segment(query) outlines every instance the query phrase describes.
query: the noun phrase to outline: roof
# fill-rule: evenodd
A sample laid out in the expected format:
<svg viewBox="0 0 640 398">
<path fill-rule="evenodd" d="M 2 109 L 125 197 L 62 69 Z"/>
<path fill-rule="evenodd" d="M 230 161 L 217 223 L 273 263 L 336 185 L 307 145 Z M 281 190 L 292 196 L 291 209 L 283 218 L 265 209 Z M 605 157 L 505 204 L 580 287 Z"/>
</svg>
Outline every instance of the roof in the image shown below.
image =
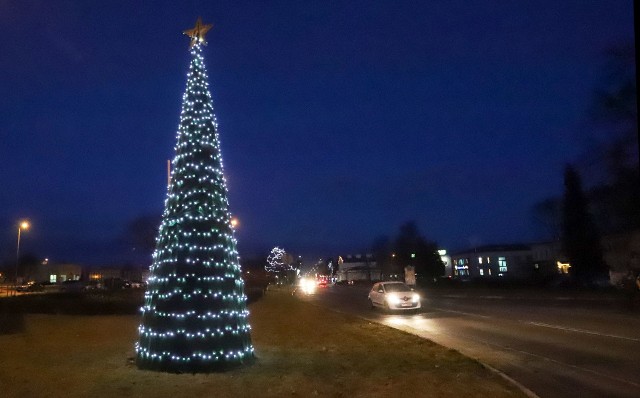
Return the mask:
<svg viewBox="0 0 640 398">
<path fill-rule="evenodd" d="M 489 245 L 480 246 L 460 251 L 459 251 L 450 255 L 453 256 L 463 254 L 473 253 L 502 252 L 527 251 L 531 250 L 531 247 L 529 245 L 521 244 L 495 244 Z"/>
<path fill-rule="evenodd" d="M 354 255 L 348 254 L 347 255 L 339 256 L 337 257 L 342 259 L 343 263 L 362 263 L 371 262 L 375 261 L 375 258 L 370 254 L 363 255 L 359 254 Z"/>
</svg>

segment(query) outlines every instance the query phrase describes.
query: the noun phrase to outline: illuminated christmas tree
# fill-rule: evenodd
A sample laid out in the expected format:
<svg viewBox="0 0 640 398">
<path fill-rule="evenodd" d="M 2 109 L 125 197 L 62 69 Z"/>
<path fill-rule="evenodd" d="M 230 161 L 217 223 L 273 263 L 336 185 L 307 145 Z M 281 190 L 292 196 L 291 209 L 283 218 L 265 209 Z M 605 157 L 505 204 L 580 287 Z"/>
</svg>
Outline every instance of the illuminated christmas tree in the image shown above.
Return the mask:
<svg viewBox="0 0 640 398">
<path fill-rule="evenodd" d="M 147 288 L 136 350 L 136 363 L 139 368 L 173 372 L 211 372 L 246 363 L 254 358 L 242 278 L 229 210 L 217 128 L 203 57 L 204 35 L 213 25 L 203 25 L 199 17 L 195 27 L 184 32 L 191 37 L 191 59 L 186 91 L 184 95 L 172 174 Z"/>
</svg>

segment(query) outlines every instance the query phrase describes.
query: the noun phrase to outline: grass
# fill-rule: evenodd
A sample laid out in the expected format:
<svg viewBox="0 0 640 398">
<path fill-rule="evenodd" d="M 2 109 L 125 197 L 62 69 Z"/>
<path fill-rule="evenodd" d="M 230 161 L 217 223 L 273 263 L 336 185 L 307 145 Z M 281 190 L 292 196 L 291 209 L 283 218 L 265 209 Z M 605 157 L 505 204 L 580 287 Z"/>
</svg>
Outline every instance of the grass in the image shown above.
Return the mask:
<svg viewBox="0 0 640 398">
<path fill-rule="evenodd" d="M 31 314 L 25 316 L 25 332 L 0 336 L 0 395 L 4 397 L 173 397 L 311 397 L 318 396 L 343 397 L 523 397 L 523 393 L 476 362 L 426 340 L 393 329 L 302 302 L 283 292 L 271 292 L 250 306 L 253 343 L 256 349 L 257 361 L 252 365 L 223 373 L 205 374 L 170 374 L 138 370 L 132 362 L 133 344 L 136 340 L 139 317 L 132 315 L 100 315 L 88 316 Z"/>
</svg>

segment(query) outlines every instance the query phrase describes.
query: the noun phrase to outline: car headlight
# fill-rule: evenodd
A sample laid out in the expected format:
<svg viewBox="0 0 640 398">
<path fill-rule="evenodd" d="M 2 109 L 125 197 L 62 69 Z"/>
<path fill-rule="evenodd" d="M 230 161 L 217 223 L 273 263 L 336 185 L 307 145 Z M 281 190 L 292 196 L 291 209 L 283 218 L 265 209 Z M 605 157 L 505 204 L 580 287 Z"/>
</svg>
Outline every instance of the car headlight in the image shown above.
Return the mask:
<svg viewBox="0 0 640 398">
<path fill-rule="evenodd" d="M 316 286 L 314 282 L 314 281 L 307 279 L 302 279 L 300 284 L 302 291 L 308 294 L 310 294 L 314 293 Z"/>
<path fill-rule="evenodd" d="M 416 293 L 415 292 L 412 296 L 412 301 L 415 303 L 420 301 L 420 295 Z"/>
<path fill-rule="evenodd" d="M 399 304 L 400 300 L 399 296 L 398 295 L 394 293 L 391 293 L 387 295 L 387 301 L 391 304 Z"/>
</svg>

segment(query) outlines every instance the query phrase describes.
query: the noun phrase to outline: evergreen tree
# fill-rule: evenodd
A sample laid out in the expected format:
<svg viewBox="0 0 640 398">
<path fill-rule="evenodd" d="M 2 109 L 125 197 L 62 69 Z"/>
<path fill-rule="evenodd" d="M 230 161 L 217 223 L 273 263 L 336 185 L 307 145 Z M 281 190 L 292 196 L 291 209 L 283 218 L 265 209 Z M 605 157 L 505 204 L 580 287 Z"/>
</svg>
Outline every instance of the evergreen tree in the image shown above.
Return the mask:
<svg viewBox="0 0 640 398">
<path fill-rule="evenodd" d="M 378 267 L 379 267 L 385 278 L 392 274 L 401 272 L 393 268 L 394 264 L 392 260 L 393 259 L 392 254 L 394 249 L 391 241 L 388 236 L 378 236 L 373 242 L 371 248 Z"/>
<path fill-rule="evenodd" d="M 411 221 L 402 225 L 396 238 L 394 251 L 396 255 L 395 259 L 402 267 L 409 265 L 413 265 L 417 274 L 421 279 L 430 280 L 444 275 L 445 269 L 441 259 L 437 251 L 437 244 L 426 239 L 421 235 L 415 222 Z"/>
<path fill-rule="evenodd" d="M 563 237 L 562 241 L 564 253 L 567 257 L 571 266 L 571 271 L 577 283 L 590 285 L 598 279 L 607 277 L 607 270 L 604 261 L 598 233 L 591 215 L 588 210 L 588 204 L 583 191 L 580 176 L 572 166 L 568 165 L 565 169 L 564 180 L 565 188 L 563 202 Z"/>
<path fill-rule="evenodd" d="M 184 94 L 171 180 L 153 259 L 136 349 L 138 368 L 175 372 L 210 372 L 247 362 L 253 358 L 246 298 L 229 210 L 217 129 L 202 52 L 205 34 L 211 27 L 198 20 L 195 28 L 184 32 L 192 38 L 190 50 L 191 58 L 186 90 Z"/>
</svg>

